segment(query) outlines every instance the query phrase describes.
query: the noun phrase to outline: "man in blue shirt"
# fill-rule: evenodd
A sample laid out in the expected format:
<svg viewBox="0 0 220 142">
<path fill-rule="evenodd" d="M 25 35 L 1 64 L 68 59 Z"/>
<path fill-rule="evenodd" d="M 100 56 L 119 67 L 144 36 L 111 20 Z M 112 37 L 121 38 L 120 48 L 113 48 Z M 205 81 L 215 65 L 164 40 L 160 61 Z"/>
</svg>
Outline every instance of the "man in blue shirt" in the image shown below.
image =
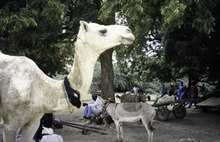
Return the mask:
<svg viewBox="0 0 220 142">
<path fill-rule="evenodd" d="M 186 85 L 184 85 L 184 84 L 181 80 L 181 83 L 179 87 L 178 94 L 178 100 L 183 100 L 184 95 L 185 93 Z"/>
</svg>

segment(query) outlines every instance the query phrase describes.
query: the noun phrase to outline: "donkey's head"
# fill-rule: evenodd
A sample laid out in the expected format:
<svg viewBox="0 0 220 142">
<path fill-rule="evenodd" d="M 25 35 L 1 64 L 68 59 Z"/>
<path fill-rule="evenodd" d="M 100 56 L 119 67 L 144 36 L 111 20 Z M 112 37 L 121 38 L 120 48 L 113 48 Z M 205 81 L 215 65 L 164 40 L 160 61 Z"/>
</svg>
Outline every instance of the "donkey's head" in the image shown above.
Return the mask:
<svg viewBox="0 0 220 142">
<path fill-rule="evenodd" d="M 79 40 L 80 39 L 83 44 L 88 47 L 92 49 L 91 50 L 98 54 L 100 54 L 106 50 L 122 44 L 132 44 L 135 38 L 131 31 L 127 26 L 117 25 L 108 25 L 108 26 L 96 24 L 97 23 L 88 23 L 84 21 L 80 21 L 80 29 L 78 35 L 77 35 Z"/>
</svg>

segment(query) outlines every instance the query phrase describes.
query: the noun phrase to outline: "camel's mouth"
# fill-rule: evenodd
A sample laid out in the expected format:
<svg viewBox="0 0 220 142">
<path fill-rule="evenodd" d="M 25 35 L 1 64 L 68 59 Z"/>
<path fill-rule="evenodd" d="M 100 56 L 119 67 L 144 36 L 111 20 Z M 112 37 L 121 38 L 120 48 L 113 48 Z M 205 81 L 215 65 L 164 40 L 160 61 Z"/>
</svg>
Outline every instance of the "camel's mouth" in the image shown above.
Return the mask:
<svg viewBox="0 0 220 142">
<path fill-rule="evenodd" d="M 135 39 L 134 36 L 130 36 L 132 37 L 123 37 L 121 43 L 124 44 L 132 44 L 133 43 Z"/>
</svg>

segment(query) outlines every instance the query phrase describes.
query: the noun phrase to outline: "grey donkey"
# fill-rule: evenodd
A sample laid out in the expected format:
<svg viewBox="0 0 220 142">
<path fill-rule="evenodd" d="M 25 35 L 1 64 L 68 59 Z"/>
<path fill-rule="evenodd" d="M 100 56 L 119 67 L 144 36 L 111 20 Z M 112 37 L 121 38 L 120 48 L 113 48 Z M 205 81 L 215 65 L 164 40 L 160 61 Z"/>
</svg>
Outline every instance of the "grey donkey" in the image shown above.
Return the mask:
<svg viewBox="0 0 220 142">
<path fill-rule="evenodd" d="M 155 115 L 155 109 L 150 105 L 146 103 L 113 103 L 112 101 L 108 100 L 106 100 L 104 104 L 103 111 L 103 117 L 105 118 L 106 115 L 110 115 L 111 116 L 113 121 L 114 121 L 117 133 L 117 140 L 118 142 L 122 142 L 124 138 L 123 139 L 123 135 L 122 122 L 137 122 L 141 120 L 148 134 L 148 142 L 153 142 L 153 131 L 152 122 Z"/>
</svg>

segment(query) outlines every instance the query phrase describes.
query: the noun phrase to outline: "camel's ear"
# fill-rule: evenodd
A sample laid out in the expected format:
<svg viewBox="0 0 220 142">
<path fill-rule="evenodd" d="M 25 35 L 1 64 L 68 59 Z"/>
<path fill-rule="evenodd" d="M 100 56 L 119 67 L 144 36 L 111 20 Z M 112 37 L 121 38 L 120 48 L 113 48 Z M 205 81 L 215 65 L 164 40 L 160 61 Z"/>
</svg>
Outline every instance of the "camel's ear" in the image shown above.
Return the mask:
<svg viewBox="0 0 220 142">
<path fill-rule="evenodd" d="M 80 25 L 86 32 L 88 29 L 88 23 L 85 21 L 80 21 Z"/>
</svg>

